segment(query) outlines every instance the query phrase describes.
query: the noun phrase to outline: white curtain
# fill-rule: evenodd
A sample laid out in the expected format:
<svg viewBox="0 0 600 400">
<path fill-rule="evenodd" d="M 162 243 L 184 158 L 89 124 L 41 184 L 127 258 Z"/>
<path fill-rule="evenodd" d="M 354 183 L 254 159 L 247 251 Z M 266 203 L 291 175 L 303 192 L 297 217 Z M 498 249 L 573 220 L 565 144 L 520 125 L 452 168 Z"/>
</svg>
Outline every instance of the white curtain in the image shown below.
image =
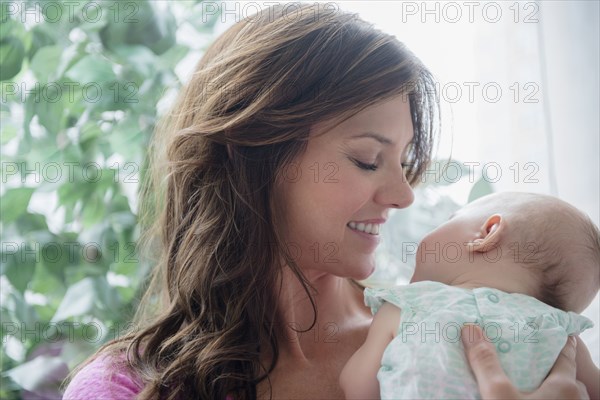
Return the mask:
<svg viewBox="0 0 600 400">
<path fill-rule="evenodd" d="M 585 211 L 596 223 L 600 225 L 599 58 L 599 1 L 489 1 L 483 2 L 425 1 L 406 1 L 338 2 L 341 8 L 359 12 L 361 16 L 408 45 L 437 76 L 445 105 L 444 128 L 440 157 L 449 155 L 451 145 L 453 158 L 485 170 L 496 191 L 505 190 L 529 191 L 555 195 Z"/>
</svg>

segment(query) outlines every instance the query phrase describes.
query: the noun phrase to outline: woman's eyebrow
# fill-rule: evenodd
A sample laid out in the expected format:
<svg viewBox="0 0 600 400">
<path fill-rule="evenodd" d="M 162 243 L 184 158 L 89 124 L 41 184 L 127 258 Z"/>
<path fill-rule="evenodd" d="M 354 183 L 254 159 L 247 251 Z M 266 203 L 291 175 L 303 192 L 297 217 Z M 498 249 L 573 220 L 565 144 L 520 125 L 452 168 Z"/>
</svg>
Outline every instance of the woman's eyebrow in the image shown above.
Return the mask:
<svg viewBox="0 0 600 400">
<path fill-rule="evenodd" d="M 382 144 L 388 145 L 392 145 L 394 144 L 391 140 L 384 136 L 370 131 L 368 131 L 350 137 L 350 139 L 366 138 L 372 138 L 376 140 Z"/>
</svg>

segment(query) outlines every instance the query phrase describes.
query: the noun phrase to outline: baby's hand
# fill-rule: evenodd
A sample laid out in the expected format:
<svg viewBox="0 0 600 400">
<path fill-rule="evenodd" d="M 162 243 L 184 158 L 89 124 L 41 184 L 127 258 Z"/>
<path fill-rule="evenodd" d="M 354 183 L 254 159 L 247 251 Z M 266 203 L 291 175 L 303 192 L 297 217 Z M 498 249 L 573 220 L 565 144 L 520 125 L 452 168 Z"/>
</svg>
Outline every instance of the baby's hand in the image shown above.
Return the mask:
<svg viewBox="0 0 600 400">
<path fill-rule="evenodd" d="M 502 368 L 493 344 L 483 338 L 483 333 L 480 327 L 476 325 L 467 325 L 462 330 L 462 340 L 469 363 L 477 380 L 482 399 L 590 399 L 584 385 L 576 379 L 576 342 L 574 337 L 570 337 L 549 374 L 538 389 L 530 393 L 520 393 L 507 377 Z"/>
</svg>

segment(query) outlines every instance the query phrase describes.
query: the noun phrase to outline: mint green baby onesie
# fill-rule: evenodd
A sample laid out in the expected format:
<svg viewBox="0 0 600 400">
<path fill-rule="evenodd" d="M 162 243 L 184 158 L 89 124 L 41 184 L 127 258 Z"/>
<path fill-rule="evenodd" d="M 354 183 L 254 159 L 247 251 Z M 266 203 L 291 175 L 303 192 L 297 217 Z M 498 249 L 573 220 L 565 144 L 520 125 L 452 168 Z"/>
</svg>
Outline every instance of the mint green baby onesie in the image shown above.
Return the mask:
<svg viewBox="0 0 600 400">
<path fill-rule="evenodd" d="M 384 302 L 390 302 L 401 309 L 400 324 L 397 334 L 384 351 L 378 376 L 382 399 L 480 399 L 477 385 L 466 358 L 460 336 L 461 327 L 466 323 L 479 323 L 489 340 L 494 343 L 504 370 L 513 383 L 522 391 L 532 391 L 540 385 L 554 364 L 569 335 L 575 335 L 593 326 L 592 320 L 575 313 L 563 311 L 547 305 L 532 297 L 520 294 L 512 294 L 490 288 L 463 289 L 431 281 L 425 281 L 394 288 L 366 288 L 364 292 L 365 302 L 374 315 Z"/>
</svg>

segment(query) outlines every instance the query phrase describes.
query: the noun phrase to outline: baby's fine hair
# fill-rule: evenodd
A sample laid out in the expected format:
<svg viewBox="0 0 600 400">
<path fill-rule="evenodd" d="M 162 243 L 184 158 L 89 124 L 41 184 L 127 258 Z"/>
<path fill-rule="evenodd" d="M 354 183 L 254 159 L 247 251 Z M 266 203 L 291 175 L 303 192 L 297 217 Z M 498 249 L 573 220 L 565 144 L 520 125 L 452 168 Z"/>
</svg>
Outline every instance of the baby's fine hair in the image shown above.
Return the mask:
<svg viewBox="0 0 600 400">
<path fill-rule="evenodd" d="M 581 312 L 590 304 L 600 288 L 600 231 L 589 216 L 567 203 L 550 196 L 534 194 L 519 194 L 531 197 L 528 201 L 521 203 L 514 211 L 511 221 L 511 242 L 515 236 L 519 241 L 510 245 L 511 255 L 515 261 L 533 272 L 540 283 L 537 289 L 537 298 L 547 304 L 566 311 Z"/>
</svg>

